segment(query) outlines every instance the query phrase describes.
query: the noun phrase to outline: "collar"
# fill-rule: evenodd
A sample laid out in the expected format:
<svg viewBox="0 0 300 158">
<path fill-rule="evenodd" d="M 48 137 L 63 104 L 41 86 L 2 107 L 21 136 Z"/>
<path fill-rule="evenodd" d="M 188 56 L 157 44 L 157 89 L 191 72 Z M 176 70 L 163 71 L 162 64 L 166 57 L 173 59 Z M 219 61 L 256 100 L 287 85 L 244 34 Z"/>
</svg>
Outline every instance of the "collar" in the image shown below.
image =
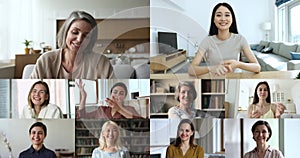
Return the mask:
<svg viewBox="0 0 300 158">
<path fill-rule="evenodd" d="M 36 151 L 33 147 L 33 146 L 32 144 L 30 148 L 29 149 L 30 154 L 31 153 L 38 152 L 39 153 L 45 150 L 45 146 L 43 144 L 42 147 L 40 150 Z"/>
<path fill-rule="evenodd" d="M 271 152 L 273 150 L 270 146 L 269 144 L 266 150 L 267 151 Z M 253 152 L 257 152 L 257 148 L 256 146 L 253 150 Z"/>
</svg>

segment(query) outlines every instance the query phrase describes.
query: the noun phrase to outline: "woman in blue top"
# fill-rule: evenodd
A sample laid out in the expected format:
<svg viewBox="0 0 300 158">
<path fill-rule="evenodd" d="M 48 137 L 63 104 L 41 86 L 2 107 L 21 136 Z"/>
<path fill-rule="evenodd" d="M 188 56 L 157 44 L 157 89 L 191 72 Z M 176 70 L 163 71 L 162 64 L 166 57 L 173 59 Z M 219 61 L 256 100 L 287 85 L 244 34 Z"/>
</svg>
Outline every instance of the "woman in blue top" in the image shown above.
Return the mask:
<svg viewBox="0 0 300 158">
<path fill-rule="evenodd" d="M 224 75 L 227 73 L 233 72 L 235 68 L 239 68 L 245 70 L 258 73 L 260 72 L 260 66 L 257 60 L 253 54 L 251 50 L 249 45 L 244 37 L 238 33 L 234 11 L 230 5 L 226 3 L 218 3 L 214 8 L 212 13 L 210 30 L 209 32 L 209 36 L 204 39 L 200 44 L 199 49 L 194 58 L 189 69 L 189 74 L 195 76 L 204 74 L 208 73 L 212 73 L 212 75 L 219 76 Z M 239 61 L 241 51 L 245 56 L 249 62 L 247 63 Z M 206 66 L 199 66 L 204 57 L 208 65 Z"/>
</svg>

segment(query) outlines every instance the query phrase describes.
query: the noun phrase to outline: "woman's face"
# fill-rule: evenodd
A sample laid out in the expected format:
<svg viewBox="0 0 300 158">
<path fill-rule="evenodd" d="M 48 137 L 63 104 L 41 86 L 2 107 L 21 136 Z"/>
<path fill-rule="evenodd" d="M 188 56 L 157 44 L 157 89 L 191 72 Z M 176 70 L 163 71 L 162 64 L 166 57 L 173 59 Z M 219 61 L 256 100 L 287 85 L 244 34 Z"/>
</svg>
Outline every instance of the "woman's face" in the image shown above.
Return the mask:
<svg viewBox="0 0 300 158">
<path fill-rule="evenodd" d="M 103 136 L 107 142 L 111 142 L 115 143 L 119 136 L 118 129 L 118 128 L 111 124 L 108 124 L 106 127 L 106 128 L 102 133 Z"/>
<path fill-rule="evenodd" d="M 187 141 L 189 141 L 191 136 L 194 134 L 194 133 L 191 128 L 190 124 L 186 123 L 182 123 L 184 124 L 181 124 L 178 132 L 178 136 L 179 136 L 182 142 Z"/>
<path fill-rule="evenodd" d="M 125 100 L 126 96 L 126 92 L 124 88 L 120 86 L 115 86 L 117 87 L 114 87 L 112 91 L 111 96 L 115 98 L 117 102 L 121 103 Z"/>
<path fill-rule="evenodd" d="M 41 127 L 35 126 L 37 127 L 33 127 L 31 130 L 30 135 L 30 139 L 33 145 L 42 145 L 45 138 L 46 137 L 44 131 L 42 127 Z"/>
<path fill-rule="evenodd" d="M 268 129 L 265 125 L 258 125 L 255 129 L 254 134 L 253 132 L 253 137 L 256 142 L 259 143 L 266 143 L 268 138 L 269 138 L 269 134 Z"/>
<path fill-rule="evenodd" d="M 49 99 L 48 97 L 50 96 L 47 94 L 45 86 L 41 84 L 36 84 L 32 90 L 31 93 L 31 100 L 35 106 L 42 106 L 42 105 L 45 101 Z"/>
<path fill-rule="evenodd" d="M 66 45 L 68 50 L 72 52 L 76 52 L 79 50 L 80 46 L 83 51 L 87 46 L 90 40 L 90 35 L 88 36 L 89 33 L 92 29 L 91 24 L 83 20 L 75 20 L 71 25 L 68 31 L 67 30 L 66 41 Z"/>
<path fill-rule="evenodd" d="M 221 6 L 216 10 L 214 18 L 214 22 L 216 26 L 219 30 L 229 30 L 230 27 L 232 23 L 232 17 L 231 13 L 229 9 L 223 6 Z"/>
<path fill-rule="evenodd" d="M 264 84 L 262 84 L 258 86 L 257 90 L 257 94 L 259 98 L 260 99 L 266 99 L 268 96 L 268 90 L 266 85 Z"/>
<path fill-rule="evenodd" d="M 179 96 L 179 100 L 181 104 L 186 105 L 190 105 L 194 100 L 194 99 L 193 95 L 191 91 L 191 88 L 187 86 L 182 86 L 180 89 Z"/>
</svg>

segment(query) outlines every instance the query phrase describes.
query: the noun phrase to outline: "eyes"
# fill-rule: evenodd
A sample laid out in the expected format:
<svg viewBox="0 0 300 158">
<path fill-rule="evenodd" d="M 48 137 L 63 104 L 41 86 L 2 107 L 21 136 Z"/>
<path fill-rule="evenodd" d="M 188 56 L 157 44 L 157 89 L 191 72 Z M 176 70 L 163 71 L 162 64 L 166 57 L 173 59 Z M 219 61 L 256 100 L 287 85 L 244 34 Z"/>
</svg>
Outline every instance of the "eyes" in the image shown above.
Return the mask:
<svg viewBox="0 0 300 158">
<path fill-rule="evenodd" d="M 40 90 L 34 89 L 33 88 L 32 93 L 37 94 L 35 93 L 42 94 L 46 94 L 46 91 L 44 90 Z"/>
<path fill-rule="evenodd" d="M 265 130 L 260 131 L 258 130 L 257 130 L 253 132 L 256 134 L 261 134 L 259 133 L 265 134 L 269 132 Z"/>
<path fill-rule="evenodd" d="M 266 88 L 258 88 L 258 91 L 268 91 L 268 89 Z"/>
<path fill-rule="evenodd" d="M 223 15 L 223 13 L 216 13 L 216 15 L 214 16 L 218 17 L 222 17 Z M 224 16 L 227 17 L 231 17 L 231 14 L 227 12 L 226 12 Z"/>
<path fill-rule="evenodd" d="M 76 28 L 72 30 L 71 29 L 71 34 L 75 35 L 79 35 L 82 34 L 82 37 L 85 38 L 89 38 L 89 36 L 90 38 L 89 33 L 80 33 L 82 32 L 78 29 Z"/>
<path fill-rule="evenodd" d="M 116 95 L 118 94 L 121 95 L 125 95 L 125 92 L 123 91 L 113 90 L 112 93 Z"/>
<path fill-rule="evenodd" d="M 31 134 L 36 135 L 34 134 L 42 135 L 43 133 L 43 131 L 32 131 Z"/>
<path fill-rule="evenodd" d="M 178 131 L 183 132 L 187 132 L 187 133 L 192 131 L 188 129 L 181 129 Z"/>
</svg>

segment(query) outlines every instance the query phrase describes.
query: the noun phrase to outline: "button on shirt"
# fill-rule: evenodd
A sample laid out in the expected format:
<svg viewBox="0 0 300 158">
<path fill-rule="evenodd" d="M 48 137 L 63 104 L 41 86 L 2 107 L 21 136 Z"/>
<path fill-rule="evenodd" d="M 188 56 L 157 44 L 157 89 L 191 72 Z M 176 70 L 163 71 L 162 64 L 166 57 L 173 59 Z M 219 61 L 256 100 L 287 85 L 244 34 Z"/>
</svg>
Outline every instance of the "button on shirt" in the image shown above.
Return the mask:
<svg viewBox="0 0 300 158">
<path fill-rule="evenodd" d="M 44 145 L 40 150 L 36 151 L 35 150 L 32 145 L 30 148 L 20 153 L 19 158 L 57 158 L 55 153 L 51 150 L 47 149 Z"/>
</svg>

